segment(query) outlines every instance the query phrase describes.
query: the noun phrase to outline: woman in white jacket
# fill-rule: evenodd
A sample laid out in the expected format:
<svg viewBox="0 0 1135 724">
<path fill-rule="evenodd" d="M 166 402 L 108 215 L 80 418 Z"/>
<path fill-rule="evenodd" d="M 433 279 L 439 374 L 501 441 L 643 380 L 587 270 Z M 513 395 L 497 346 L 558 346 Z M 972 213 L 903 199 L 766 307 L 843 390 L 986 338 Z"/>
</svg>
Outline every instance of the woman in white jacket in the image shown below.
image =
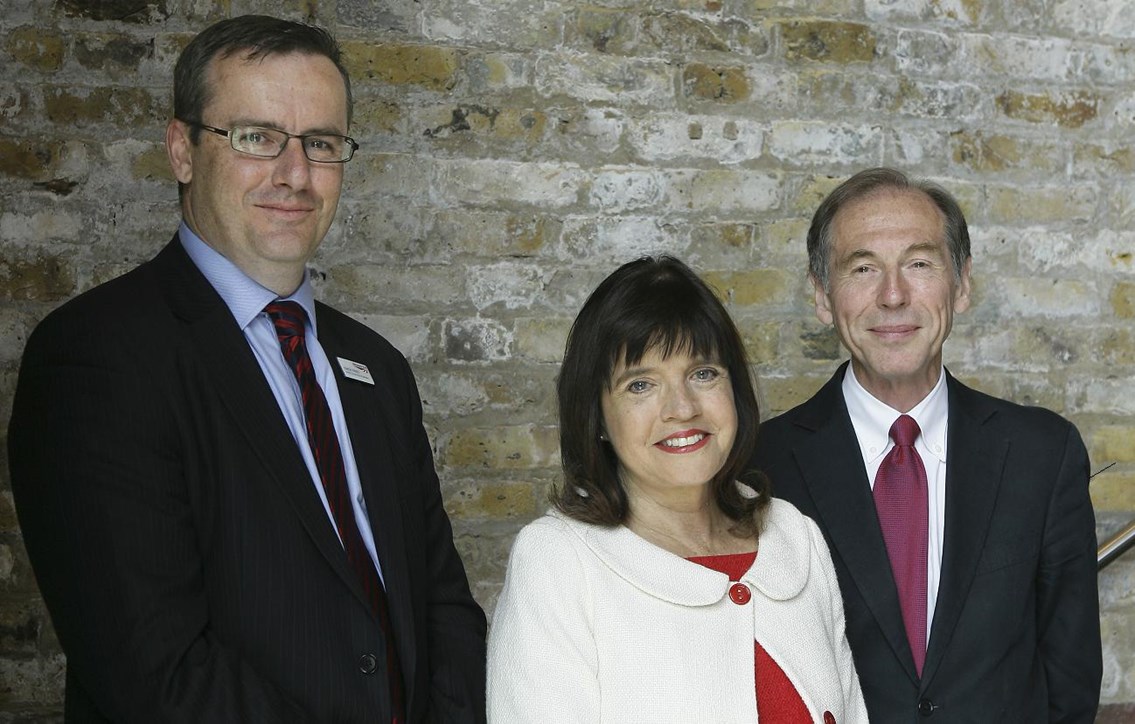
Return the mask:
<svg viewBox="0 0 1135 724">
<path fill-rule="evenodd" d="M 817 526 L 786 502 L 769 499 L 767 480 L 742 475 L 756 437 L 759 414 L 741 337 L 718 298 L 687 266 L 670 257 L 640 259 L 620 267 L 591 294 L 572 327 L 558 384 L 564 485 L 554 494 L 554 511 L 526 526 L 515 541 L 489 639 L 488 716 L 493 723 L 607 722 L 620 724 L 674 722 L 867 722 L 867 716 L 845 632 L 841 598 L 829 554 Z"/>
</svg>

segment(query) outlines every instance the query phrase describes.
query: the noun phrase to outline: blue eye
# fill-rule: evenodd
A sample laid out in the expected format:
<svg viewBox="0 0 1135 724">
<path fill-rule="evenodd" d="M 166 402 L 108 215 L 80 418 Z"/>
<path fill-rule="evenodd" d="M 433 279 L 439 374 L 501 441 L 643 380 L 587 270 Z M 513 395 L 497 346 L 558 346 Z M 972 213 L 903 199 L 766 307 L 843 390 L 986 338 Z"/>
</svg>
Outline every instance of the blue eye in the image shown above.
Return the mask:
<svg viewBox="0 0 1135 724">
<path fill-rule="evenodd" d="M 635 380 L 627 385 L 627 390 L 636 394 L 644 392 L 649 388 L 649 383 L 643 380 Z"/>
</svg>

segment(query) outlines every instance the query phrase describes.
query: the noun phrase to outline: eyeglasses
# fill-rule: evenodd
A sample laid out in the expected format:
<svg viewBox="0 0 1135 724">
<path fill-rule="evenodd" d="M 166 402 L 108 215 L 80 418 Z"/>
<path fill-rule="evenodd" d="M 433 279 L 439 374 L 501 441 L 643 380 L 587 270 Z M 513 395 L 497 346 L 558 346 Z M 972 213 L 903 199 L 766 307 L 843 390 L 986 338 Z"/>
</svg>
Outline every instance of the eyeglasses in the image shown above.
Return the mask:
<svg viewBox="0 0 1135 724">
<path fill-rule="evenodd" d="M 228 138 L 233 149 L 238 152 L 261 158 L 277 158 L 283 153 L 290 139 L 295 138 L 299 139 L 306 158 L 316 163 L 344 163 L 350 160 L 359 146 L 355 140 L 347 136 L 332 134 L 291 134 L 278 129 L 253 126 L 239 126 L 226 130 L 195 122 L 182 121 L 187 124 Z"/>
</svg>

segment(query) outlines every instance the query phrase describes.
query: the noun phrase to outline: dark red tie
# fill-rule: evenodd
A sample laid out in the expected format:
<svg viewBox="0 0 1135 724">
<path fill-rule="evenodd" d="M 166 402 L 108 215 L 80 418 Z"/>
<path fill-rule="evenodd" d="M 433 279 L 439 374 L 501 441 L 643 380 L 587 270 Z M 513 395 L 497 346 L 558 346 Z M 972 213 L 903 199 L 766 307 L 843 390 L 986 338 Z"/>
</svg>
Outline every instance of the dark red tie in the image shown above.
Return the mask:
<svg viewBox="0 0 1135 724">
<path fill-rule="evenodd" d="M 360 580 L 385 637 L 386 660 L 393 724 L 405 722 L 403 685 L 385 591 L 374 564 L 358 530 L 346 478 L 341 450 L 325 395 L 316 378 L 305 342 L 305 326 L 306 314 L 302 306 L 295 302 L 284 301 L 270 303 L 265 309 L 274 324 L 284 357 L 295 375 L 300 387 L 309 442 L 336 527 L 350 565 Z"/>
<path fill-rule="evenodd" d="M 928 488 L 925 467 L 913 444 L 921 432 L 917 422 L 909 415 L 900 415 L 889 430 L 895 445 L 883 460 L 876 477 L 873 493 L 879 520 L 898 593 L 904 625 L 918 674 L 921 678 L 925 657 L 927 614 Z"/>
</svg>

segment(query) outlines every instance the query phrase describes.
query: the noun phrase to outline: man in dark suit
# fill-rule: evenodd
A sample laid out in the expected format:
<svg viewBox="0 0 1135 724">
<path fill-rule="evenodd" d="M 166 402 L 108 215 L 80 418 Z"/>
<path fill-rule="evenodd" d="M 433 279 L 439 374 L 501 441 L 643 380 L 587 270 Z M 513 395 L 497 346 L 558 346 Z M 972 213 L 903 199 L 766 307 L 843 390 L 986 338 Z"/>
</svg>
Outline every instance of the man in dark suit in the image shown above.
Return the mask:
<svg viewBox="0 0 1135 724">
<path fill-rule="evenodd" d="M 256 15 L 222 21 L 199 34 L 181 54 L 175 72 L 175 118 L 168 126 L 165 143 L 180 188 L 183 222 L 173 240 L 146 265 L 80 296 L 49 315 L 28 339 L 9 432 L 11 481 L 26 546 L 68 662 L 65 708 L 68 721 L 205 722 L 470 722 L 484 720 L 484 614 L 472 598 L 442 502 L 414 380 L 404 357 L 374 331 L 315 300 L 305 267 L 334 218 L 345 167 L 357 147 L 348 134 L 352 94 L 336 42 L 321 29 Z"/>
<path fill-rule="evenodd" d="M 854 176 L 830 193 L 814 215 L 807 241 L 817 317 L 834 328 L 852 357 L 813 398 L 762 426 L 753 465 L 770 476 L 775 494 L 794 503 L 822 527 L 836 566 L 845 607 L 848 634 L 872 723 L 913 722 L 929 717 L 946 722 L 1092 722 L 1098 703 L 1102 665 L 1096 582 L 1094 516 L 1088 493 L 1088 458 L 1075 426 L 1048 410 L 1024 407 L 977 392 L 956 381 L 942 366 L 942 349 L 954 316 L 969 307 L 971 259 L 967 225 L 957 202 L 939 186 L 911 181 L 895 170 L 873 169 Z"/>
</svg>

